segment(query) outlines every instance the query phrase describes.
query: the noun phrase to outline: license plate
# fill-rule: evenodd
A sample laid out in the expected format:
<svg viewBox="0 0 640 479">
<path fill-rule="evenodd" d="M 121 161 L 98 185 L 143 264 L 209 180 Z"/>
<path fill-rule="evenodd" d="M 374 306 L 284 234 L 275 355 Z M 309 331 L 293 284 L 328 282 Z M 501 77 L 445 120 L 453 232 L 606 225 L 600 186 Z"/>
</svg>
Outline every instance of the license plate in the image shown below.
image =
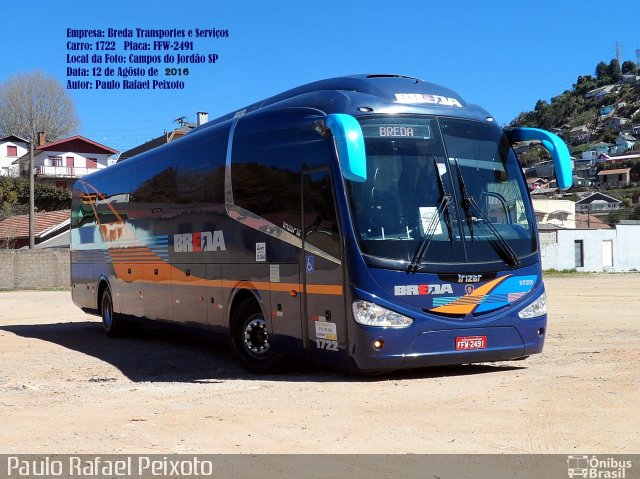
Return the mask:
<svg viewBox="0 0 640 479">
<path fill-rule="evenodd" d="M 487 336 L 466 336 L 464 337 L 456 337 L 455 343 L 456 345 L 456 350 L 465 350 L 486 349 L 487 345 Z"/>
</svg>

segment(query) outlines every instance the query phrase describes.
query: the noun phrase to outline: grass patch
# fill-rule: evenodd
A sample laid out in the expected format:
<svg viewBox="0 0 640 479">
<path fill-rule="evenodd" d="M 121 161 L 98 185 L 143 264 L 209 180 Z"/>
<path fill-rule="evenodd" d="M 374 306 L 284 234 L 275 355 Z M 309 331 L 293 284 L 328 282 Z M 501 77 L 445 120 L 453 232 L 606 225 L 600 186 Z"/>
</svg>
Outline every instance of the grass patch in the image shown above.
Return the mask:
<svg viewBox="0 0 640 479">
<path fill-rule="evenodd" d="M 579 272 L 575 269 L 563 270 L 550 269 L 546 270 L 543 270 L 543 276 L 571 276 L 588 275 L 593 273 L 585 272 Z"/>
</svg>

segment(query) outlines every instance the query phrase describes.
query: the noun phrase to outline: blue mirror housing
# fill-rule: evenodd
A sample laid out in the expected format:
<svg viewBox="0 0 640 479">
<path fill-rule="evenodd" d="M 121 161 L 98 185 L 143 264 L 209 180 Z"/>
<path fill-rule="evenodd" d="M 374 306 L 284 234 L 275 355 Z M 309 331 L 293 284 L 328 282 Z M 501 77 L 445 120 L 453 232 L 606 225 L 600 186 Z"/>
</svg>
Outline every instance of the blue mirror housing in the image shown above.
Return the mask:
<svg viewBox="0 0 640 479">
<path fill-rule="evenodd" d="M 544 130 L 533 128 L 523 128 L 522 127 L 505 130 L 506 135 L 512 143 L 517 142 L 537 140 L 541 142 L 544 147 L 551 155 L 553 162 L 558 186 L 561 190 L 565 190 L 571 187 L 572 183 L 572 165 L 569 151 L 563 140 L 554 134 Z"/>
<path fill-rule="evenodd" d="M 343 176 L 348 180 L 356 182 L 365 182 L 367 177 L 366 168 L 366 157 L 363 133 L 360 125 L 356 119 L 352 116 L 347 114 L 329 114 L 326 121 L 326 126 L 330 129 L 335 141 L 340 161 Z"/>
</svg>

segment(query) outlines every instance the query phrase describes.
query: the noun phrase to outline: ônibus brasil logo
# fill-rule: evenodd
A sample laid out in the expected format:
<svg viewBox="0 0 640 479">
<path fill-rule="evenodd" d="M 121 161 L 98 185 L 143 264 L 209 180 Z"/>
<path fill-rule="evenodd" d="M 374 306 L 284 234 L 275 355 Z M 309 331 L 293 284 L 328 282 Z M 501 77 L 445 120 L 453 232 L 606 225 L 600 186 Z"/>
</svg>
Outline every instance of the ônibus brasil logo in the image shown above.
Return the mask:
<svg viewBox="0 0 640 479">
<path fill-rule="evenodd" d="M 591 458 L 587 455 L 569 455 L 567 459 L 568 474 L 569 478 L 580 477 L 587 479 L 626 479 L 626 471 L 632 467 L 632 462 L 629 460 L 621 460 L 611 457 L 601 459 L 594 455 Z"/>
</svg>

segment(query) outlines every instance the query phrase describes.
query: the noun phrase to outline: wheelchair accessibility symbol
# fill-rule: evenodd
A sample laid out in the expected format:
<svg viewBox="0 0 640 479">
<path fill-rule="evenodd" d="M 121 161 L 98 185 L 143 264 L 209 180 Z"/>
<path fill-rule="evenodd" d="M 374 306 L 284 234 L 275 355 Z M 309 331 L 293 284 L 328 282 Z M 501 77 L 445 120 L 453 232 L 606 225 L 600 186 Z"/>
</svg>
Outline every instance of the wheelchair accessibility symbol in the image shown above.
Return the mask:
<svg viewBox="0 0 640 479">
<path fill-rule="evenodd" d="M 306 270 L 309 274 L 310 273 L 314 271 L 314 256 L 306 256 Z"/>
</svg>

